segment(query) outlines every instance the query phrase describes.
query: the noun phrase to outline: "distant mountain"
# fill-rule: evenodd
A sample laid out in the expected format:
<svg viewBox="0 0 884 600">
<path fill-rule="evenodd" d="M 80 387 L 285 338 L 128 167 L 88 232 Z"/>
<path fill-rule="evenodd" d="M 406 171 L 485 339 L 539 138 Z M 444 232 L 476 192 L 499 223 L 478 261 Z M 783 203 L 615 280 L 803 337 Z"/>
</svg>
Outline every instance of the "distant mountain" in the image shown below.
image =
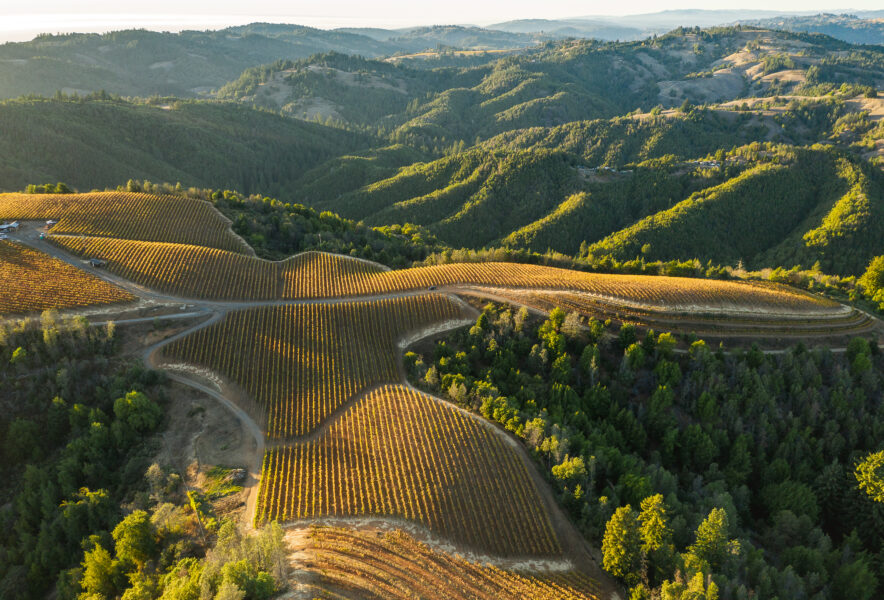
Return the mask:
<svg viewBox="0 0 884 600">
<path fill-rule="evenodd" d="M 612 43 L 584 40 L 545 45 L 497 60 L 487 56 L 479 66 L 452 57 L 452 67 L 416 67 L 414 62 L 372 60 L 336 54 L 320 55 L 298 61 L 285 61 L 246 70 L 239 78 L 219 90 L 221 99 L 239 101 L 305 119 L 332 119 L 360 127 L 371 127 L 399 142 L 438 148 L 456 143 L 470 145 L 506 131 L 537 126 L 550 127 L 576 121 L 610 117 L 640 108 L 647 112 L 659 103 L 663 107 L 731 101 L 750 96 L 802 93 L 827 94 L 844 83 L 884 87 L 884 57 L 872 47 L 859 49 L 851 57 L 832 54 L 855 47 L 824 36 L 773 32 L 750 28 L 722 28 L 706 31 L 684 30 L 644 41 Z"/>
<path fill-rule="evenodd" d="M 101 90 L 125 96 L 162 96 L 197 97 L 222 86 L 250 67 L 283 59 L 297 59 L 332 51 L 345 54 L 378 57 L 449 47 L 484 50 L 523 48 L 535 44 L 539 36 L 490 31 L 479 28 L 449 26 L 390 31 L 387 37 L 374 30 L 368 35 L 339 30 L 329 31 L 295 25 L 255 23 L 218 31 L 169 33 L 134 30 L 100 34 L 43 35 L 29 42 L 0 45 L 0 99 L 30 94 L 51 95 L 58 91 L 82 94 Z"/>
<path fill-rule="evenodd" d="M 644 28 L 627 26 L 612 22 L 592 19 L 565 19 L 559 20 L 530 19 L 510 21 L 491 25 L 489 29 L 525 34 L 541 34 L 552 37 L 561 38 L 573 37 L 582 38 L 592 38 L 604 40 L 635 40 L 647 37 L 648 31 Z"/>
<path fill-rule="evenodd" d="M 788 12 L 764 10 L 717 10 L 687 9 L 615 17 L 598 15 L 566 19 L 548 20 L 539 19 L 510 21 L 489 25 L 490 29 L 526 34 L 541 33 L 558 37 L 578 37 L 608 40 L 636 40 L 670 31 L 679 27 L 699 27 L 704 28 L 739 23 L 766 28 L 802 32 L 823 33 L 832 37 L 853 43 L 880 44 L 884 23 L 875 20 L 884 18 L 884 11 L 862 11 L 851 15 L 815 14 L 811 11 Z"/>
<path fill-rule="evenodd" d="M 855 44 L 873 44 L 880 45 L 884 44 L 884 10 L 876 13 L 864 13 L 864 19 L 856 15 L 840 14 L 821 14 L 806 16 L 789 16 L 743 21 L 742 24 L 787 31 L 820 33 Z"/>
</svg>

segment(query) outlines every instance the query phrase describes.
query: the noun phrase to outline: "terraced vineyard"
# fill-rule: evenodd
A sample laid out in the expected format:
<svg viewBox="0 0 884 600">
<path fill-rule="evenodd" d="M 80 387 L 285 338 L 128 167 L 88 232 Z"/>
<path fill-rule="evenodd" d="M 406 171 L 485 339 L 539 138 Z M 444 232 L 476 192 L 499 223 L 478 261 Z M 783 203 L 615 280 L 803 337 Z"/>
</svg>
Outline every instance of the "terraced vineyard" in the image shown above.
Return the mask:
<svg viewBox="0 0 884 600">
<path fill-rule="evenodd" d="M 423 598 L 438 597 L 442 589 L 449 600 L 518 600 L 528 598 L 536 600 L 587 600 L 600 598 L 598 584 L 587 575 L 574 571 L 542 575 L 527 575 L 486 565 L 477 565 L 450 554 L 436 551 L 400 530 L 380 535 L 355 530 L 327 527 L 312 527 L 308 534 L 309 544 L 302 552 L 305 557 L 300 579 L 309 582 L 304 586 L 312 597 L 334 599 L 377 599 L 410 600 L 416 596 Z"/>
<path fill-rule="evenodd" d="M 443 321 L 464 319 L 465 307 L 445 296 L 436 294 L 374 301 L 261 307 L 230 313 L 221 321 L 173 343 L 163 351 L 168 358 L 204 366 L 238 384 L 254 402 L 246 407 L 272 438 L 284 438 L 308 434 L 346 402 L 372 386 L 399 380 L 397 339 L 409 332 Z"/>
<path fill-rule="evenodd" d="M 256 522 L 327 517 L 388 516 L 419 522 L 434 533 L 474 549 L 500 556 L 556 556 L 562 552 L 541 498 L 527 470 L 514 449 L 477 420 L 444 403 L 402 386 L 383 386 L 358 401 L 313 440 L 275 448 L 265 454 Z"/>
<path fill-rule="evenodd" d="M 106 282 L 62 261 L 18 243 L 0 241 L 0 315 L 37 312 L 49 309 L 72 308 L 133 301 L 134 297 L 121 288 Z"/>
<path fill-rule="evenodd" d="M 82 194 L 0 194 L 0 219 L 13 220 L 44 220 L 53 219 L 59 221 L 52 229 L 53 234 L 80 235 L 187 244 L 222 249 L 241 254 L 250 252 L 248 246 L 230 230 L 230 222 L 206 201 L 180 197 L 122 192 L 97 192 Z"/>
</svg>

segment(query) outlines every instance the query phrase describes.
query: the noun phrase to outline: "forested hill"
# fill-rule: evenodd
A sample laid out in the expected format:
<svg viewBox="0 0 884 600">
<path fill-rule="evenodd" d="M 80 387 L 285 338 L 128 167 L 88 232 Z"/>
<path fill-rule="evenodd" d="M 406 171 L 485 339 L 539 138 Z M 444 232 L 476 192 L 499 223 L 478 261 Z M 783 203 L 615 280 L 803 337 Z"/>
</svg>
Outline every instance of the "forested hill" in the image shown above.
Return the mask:
<svg viewBox="0 0 884 600">
<path fill-rule="evenodd" d="M 441 46 L 486 50 L 520 48 L 532 45 L 543 36 L 490 31 L 478 28 L 454 27 L 436 27 L 387 32 L 386 38 L 342 31 L 329 31 L 294 25 L 256 23 L 217 31 L 171 33 L 131 30 L 99 34 L 43 35 L 29 42 L 3 44 L 0 48 L 0 99 L 30 94 L 51 95 L 60 90 L 66 93 L 86 93 L 104 90 L 110 93 L 129 96 L 175 95 L 185 97 L 202 96 L 232 80 L 249 67 L 282 59 L 295 59 L 332 51 L 353 55 L 377 57 L 401 53 L 412 53 Z"/>
<path fill-rule="evenodd" d="M 298 61 L 284 61 L 250 69 L 219 91 L 219 96 L 309 119 L 330 119 L 362 127 L 374 127 L 399 141 L 432 145 L 455 142 L 472 143 L 507 131 L 536 126 L 548 127 L 577 121 L 622 115 L 637 108 L 646 113 L 658 104 L 665 108 L 684 104 L 722 103 L 749 97 L 781 95 L 818 95 L 841 91 L 859 94 L 884 85 L 884 48 L 854 46 L 823 36 L 743 28 L 723 28 L 707 30 L 679 30 L 653 39 L 624 43 L 605 43 L 589 40 L 573 40 L 544 46 L 494 60 L 487 57 L 479 65 L 465 56 L 462 65 L 432 68 L 412 61 L 383 62 L 329 54 Z"/>
<path fill-rule="evenodd" d="M 49 99 L 11 100 L 0 103 L 0 189 L 8 191 L 22 189 L 31 182 L 62 181 L 84 190 L 114 186 L 129 179 L 148 179 L 192 186 L 236 189 L 247 193 L 258 192 L 284 197 L 293 194 L 292 183 L 311 167 L 376 143 L 368 136 L 286 118 L 230 104 L 182 101 L 154 104 L 138 104 L 101 96 L 88 99 Z"/>
<path fill-rule="evenodd" d="M 433 66 L 435 59 L 377 60 L 333 52 L 246 69 L 211 100 L 122 100 L 105 95 L 13 100 L 0 104 L 0 189 L 15 190 L 33 182 L 62 181 L 81 189 L 114 186 L 131 178 L 273 196 L 376 226 L 416 224 L 453 248 L 495 246 L 618 259 L 698 259 L 757 267 L 819 264 L 829 272 L 859 275 L 872 256 L 881 255 L 881 175 L 877 165 L 884 163 L 884 99 L 876 97 L 884 84 L 884 48 L 854 46 L 823 36 L 734 27 L 680 30 L 641 42 L 613 43 L 579 39 L 546 44 L 510 56 L 446 54 L 450 66 Z M 256 25 L 230 31 L 232 35 L 285 41 L 298 36 L 278 26 Z M 400 36 L 473 35 L 466 31 L 435 28 Z M 373 31 L 364 36 L 376 45 L 394 39 Z"/>
<path fill-rule="evenodd" d="M 821 33 L 845 41 L 856 44 L 884 44 L 884 22 L 881 18 L 884 14 L 879 11 L 876 15 L 861 16 L 848 14 L 821 14 L 809 16 L 788 16 L 742 21 L 747 25 L 787 31 Z"/>
</svg>

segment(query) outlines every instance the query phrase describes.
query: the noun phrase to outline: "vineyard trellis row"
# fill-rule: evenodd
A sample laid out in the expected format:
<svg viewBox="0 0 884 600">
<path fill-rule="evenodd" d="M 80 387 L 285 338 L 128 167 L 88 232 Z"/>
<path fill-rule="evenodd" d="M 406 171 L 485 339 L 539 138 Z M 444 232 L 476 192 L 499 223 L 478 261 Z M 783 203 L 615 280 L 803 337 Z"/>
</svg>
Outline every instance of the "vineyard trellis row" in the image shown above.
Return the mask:
<svg viewBox="0 0 884 600">
<path fill-rule="evenodd" d="M 124 290 L 62 261 L 18 243 L 5 241 L 0 243 L 0 282 L 0 315 L 38 312 L 48 309 L 74 308 L 104 304 L 131 302 L 135 298 Z"/>
<path fill-rule="evenodd" d="M 207 201 L 189 198 L 126 192 L 94 192 L 81 194 L 24 194 L 18 193 L 0 194 L 0 219 L 11 220 L 58 220 L 52 229 L 53 234 L 81 235 L 161 242 L 180 243 L 226 250 L 241 254 L 250 252 L 248 246 L 230 230 L 230 222 Z"/>
<path fill-rule="evenodd" d="M 330 298 L 386 294 L 446 286 L 487 286 L 528 289 L 568 290 L 594 295 L 611 302 L 657 310 L 765 312 L 788 314 L 840 314 L 844 308 L 837 303 L 787 286 L 763 282 L 744 282 L 655 276 L 589 273 L 538 265 L 515 263 L 469 263 L 440 265 L 390 271 L 347 257 L 311 252 L 296 256 L 282 262 L 272 262 L 231 252 L 197 246 L 71 236 L 51 236 L 53 242 L 75 253 L 107 260 L 109 269 L 142 285 L 185 297 L 239 300 Z"/>
<path fill-rule="evenodd" d="M 528 575 L 487 565 L 478 565 L 446 552 L 434 550 L 399 529 L 380 536 L 370 532 L 314 525 L 308 533 L 308 544 L 302 553 L 306 581 L 312 581 L 314 595 L 321 598 L 331 597 L 326 589 L 345 590 L 361 598 L 383 598 L 399 600 L 409 600 L 414 597 L 445 597 L 451 600 L 513 600 L 527 598 L 538 600 L 596 600 L 601 596 L 598 582 L 577 570 L 539 575 Z"/>
<path fill-rule="evenodd" d="M 375 390 L 352 405 L 314 440 L 294 443 L 270 449 L 265 456 L 255 523 L 329 517 L 382 516 L 400 518 L 420 523 L 434 533 L 477 550 L 501 556 L 558 556 L 562 552 L 542 499 L 526 467 L 515 450 L 476 419 L 430 397 L 400 385 L 387 385 Z"/>
<path fill-rule="evenodd" d="M 308 434 L 342 405 L 370 387 L 400 380 L 396 342 L 405 333 L 443 321 L 465 318 L 463 305 L 439 293 L 373 301 L 259 307 L 230 313 L 221 321 L 169 345 L 163 352 L 170 358 L 207 367 L 237 384 L 254 402 L 245 408 L 265 427 L 269 438 L 284 438 Z"/>
</svg>

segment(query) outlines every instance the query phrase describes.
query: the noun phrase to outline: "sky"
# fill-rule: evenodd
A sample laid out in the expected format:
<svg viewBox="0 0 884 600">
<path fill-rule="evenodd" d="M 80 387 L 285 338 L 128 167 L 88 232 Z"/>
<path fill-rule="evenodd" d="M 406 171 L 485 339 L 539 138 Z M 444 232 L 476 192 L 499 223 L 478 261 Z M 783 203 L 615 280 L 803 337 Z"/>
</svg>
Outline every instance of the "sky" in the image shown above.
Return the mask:
<svg viewBox="0 0 884 600">
<path fill-rule="evenodd" d="M 99 0 L 30 0 L 24 1 L 0 0 L 0 41 L 31 39 L 37 33 L 97 32 L 136 27 L 168 31 L 217 28 L 258 21 L 294 23 L 323 28 L 346 27 L 382 27 L 389 28 L 437 24 L 467 24 L 484 25 L 516 19 L 533 18 L 551 19 L 595 15 L 622 15 L 655 12 L 665 9 L 701 8 L 708 9 L 735 9 L 734 3 L 721 0 L 666 0 L 579 1 L 575 0 L 480 0 L 446 0 L 442 2 L 423 2 L 419 0 L 327 0 L 306 2 L 302 0 Z M 849 12 L 853 10 L 881 10 L 881 0 L 850 0 L 850 9 L 840 8 L 838 0 L 742 0 L 739 9 L 761 9 L 785 12 Z"/>
</svg>

